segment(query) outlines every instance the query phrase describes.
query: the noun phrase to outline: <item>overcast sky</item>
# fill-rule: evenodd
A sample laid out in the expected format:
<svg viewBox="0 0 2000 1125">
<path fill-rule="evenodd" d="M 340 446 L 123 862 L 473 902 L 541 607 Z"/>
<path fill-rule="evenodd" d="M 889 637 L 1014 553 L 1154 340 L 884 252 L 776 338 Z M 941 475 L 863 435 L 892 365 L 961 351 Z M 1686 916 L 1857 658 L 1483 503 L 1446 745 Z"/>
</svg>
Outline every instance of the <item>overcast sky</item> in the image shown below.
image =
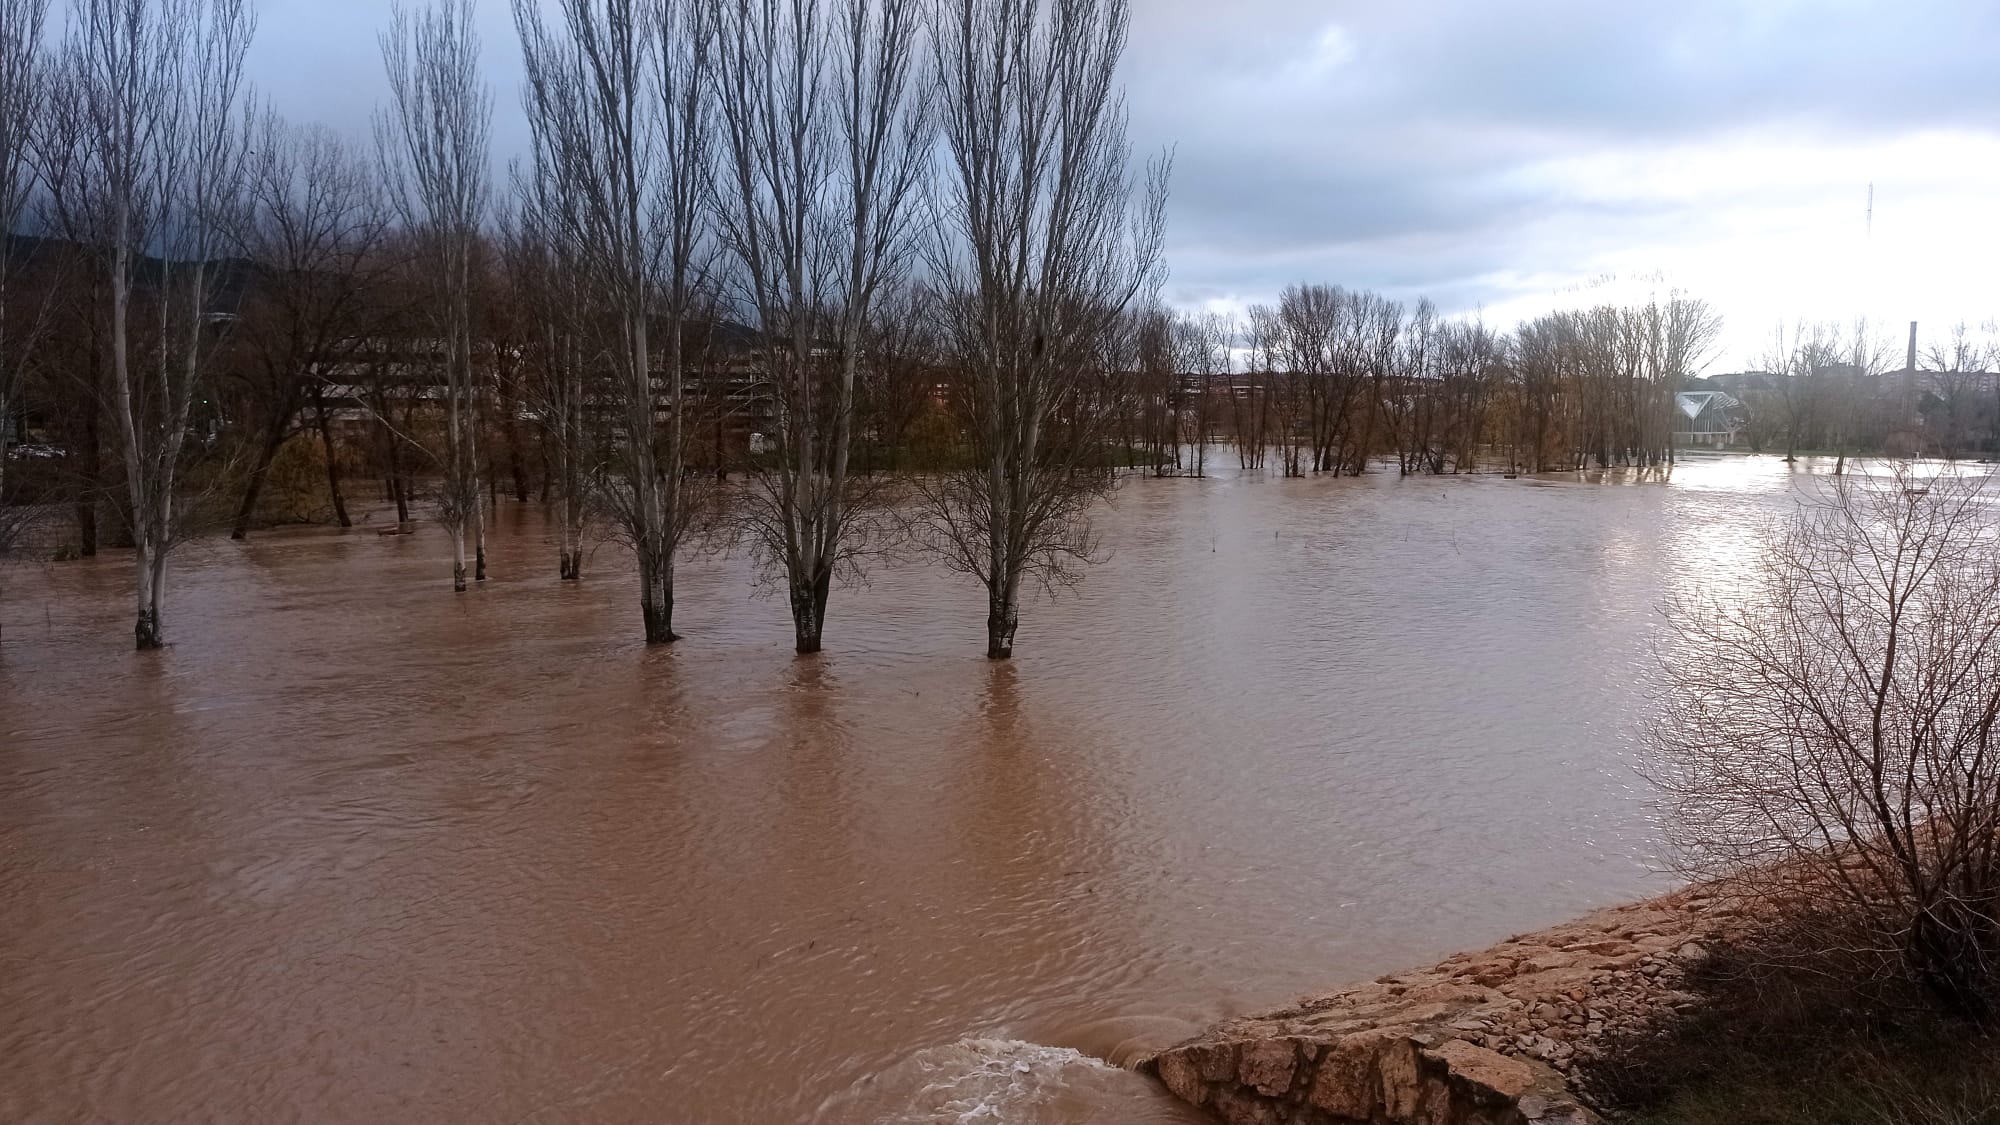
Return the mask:
<svg viewBox="0 0 2000 1125">
<path fill-rule="evenodd" d="M 1138 146 L 1175 149 L 1166 298 L 1179 306 L 1238 311 L 1299 280 L 1369 288 L 1502 324 L 1579 303 L 1675 286 L 1710 300 L 1727 318 L 1725 345 L 1711 372 L 1752 366 L 1779 320 L 1870 316 L 1891 336 L 2000 314 L 2000 0 L 1135 0 L 1124 76 Z M 388 21 L 389 0 L 264 0 L 252 76 L 284 114 L 361 131 L 383 88 L 375 35 Z M 481 0 L 489 75 L 497 94 L 496 144 L 519 147 L 517 46 L 505 0 Z"/>
</svg>

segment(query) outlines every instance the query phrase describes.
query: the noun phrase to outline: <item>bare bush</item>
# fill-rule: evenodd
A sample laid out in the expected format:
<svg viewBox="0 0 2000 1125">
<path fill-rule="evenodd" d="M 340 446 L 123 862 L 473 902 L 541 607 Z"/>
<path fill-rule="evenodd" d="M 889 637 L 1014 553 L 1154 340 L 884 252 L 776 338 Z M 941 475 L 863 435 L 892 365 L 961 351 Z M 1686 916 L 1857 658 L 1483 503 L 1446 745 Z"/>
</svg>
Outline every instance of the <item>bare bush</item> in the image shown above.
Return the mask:
<svg viewBox="0 0 2000 1125">
<path fill-rule="evenodd" d="M 1990 1024 L 2000 997 L 2000 749 L 1993 729 L 2000 714 L 2000 550 L 1987 497 L 1977 481 L 1946 477 L 1926 481 L 1904 467 L 1885 477 L 1840 480 L 1773 535 L 1739 590 L 1678 598 L 1668 609 L 1674 642 L 1665 664 L 1666 704 L 1652 737 L 1656 773 L 1674 813 L 1670 830 L 1691 870 L 1805 923 L 1791 941 L 1800 950 L 1910 975 L 1943 1011 Z"/>
</svg>

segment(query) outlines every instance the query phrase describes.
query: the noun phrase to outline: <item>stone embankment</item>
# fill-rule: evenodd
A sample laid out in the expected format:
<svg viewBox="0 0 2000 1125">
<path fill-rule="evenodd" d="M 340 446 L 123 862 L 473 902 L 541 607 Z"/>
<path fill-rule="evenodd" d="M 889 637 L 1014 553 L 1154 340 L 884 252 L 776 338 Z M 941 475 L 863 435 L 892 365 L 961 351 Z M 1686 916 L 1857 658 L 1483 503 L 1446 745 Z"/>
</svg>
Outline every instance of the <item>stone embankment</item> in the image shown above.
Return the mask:
<svg viewBox="0 0 2000 1125">
<path fill-rule="evenodd" d="M 1748 919 L 1726 901 L 1695 888 L 1607 910 L 1477 952 L 1457 954 L 1428 969 L 1395 974 L 1303 1002 L 1286 1010 L 1228 1021 L 1140 1063 L 1178 1096 L 1213 1113 L 1228 1125 L 1586 1125 L 1600 1120 L 1589 1107 L 1589 1067 L 1623 1042 L 1658 1033 L 1698 1001 L 1682 987 L 1687 973 L 1722 945 L 1742 939 Z"/>
</svg>

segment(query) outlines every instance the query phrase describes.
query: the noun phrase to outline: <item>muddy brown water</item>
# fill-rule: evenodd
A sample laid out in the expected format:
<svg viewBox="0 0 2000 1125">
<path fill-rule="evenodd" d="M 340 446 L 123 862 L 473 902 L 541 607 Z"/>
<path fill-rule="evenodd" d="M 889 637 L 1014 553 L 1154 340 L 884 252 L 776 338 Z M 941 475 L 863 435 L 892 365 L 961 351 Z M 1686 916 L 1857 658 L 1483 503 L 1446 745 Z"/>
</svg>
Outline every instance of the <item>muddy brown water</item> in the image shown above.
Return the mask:
<svg viewBox="0 0 2000 1125">
<path fill-rule="evenodd" d="M 968 580 L 924 564 L 880 565 L 868 585 L 837 590 L 822 656 L 795 660 L 782 599 L 758 595 L 749 561 L 708 558 L 682 567 L 675 647 L 640 644 L 633 586 L 615 547 L 599 549 L 583 584 L 559 584 L 537 509 L 502 507 L 492 581 L 454 597 L 441 535 L 299 532 L 193 545 L 179 558 L 165 654 L 129 652 L 128 559 L 11 569 L 0 615 L 0 1122 L 1125 1122 L 1194 1120 L 1121 1064 L 1219 1017 L 1494 940 L 1659 886 L 1657 836 L 1633 762 L 1659 602 L 1672 590 L 1740 569 L 1759 521 L 1787 506 L 1796 478 L 1770 459 L 1686 461 L 1666 485 L 1560 479 L 1131 481 L 1099 520 L 1108 557 L 1076 592 L 1029 606 L 1012 664 L 983 660 L 983 602 Z"/>
</svg>

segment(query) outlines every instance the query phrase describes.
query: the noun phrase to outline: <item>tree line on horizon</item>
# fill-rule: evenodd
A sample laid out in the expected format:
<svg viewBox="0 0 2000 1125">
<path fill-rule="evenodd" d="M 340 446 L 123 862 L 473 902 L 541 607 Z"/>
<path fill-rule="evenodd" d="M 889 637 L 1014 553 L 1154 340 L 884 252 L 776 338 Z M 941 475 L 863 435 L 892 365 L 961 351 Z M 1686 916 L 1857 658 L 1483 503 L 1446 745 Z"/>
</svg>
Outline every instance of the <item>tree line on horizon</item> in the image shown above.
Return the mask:
<svg viewBox="0 0 2000 1125">
<path fill-rule="evenodd" d="M 495 175 L 488 137 L 497 99 L 483 80 L 470 0 L 398 8 L 380 38 L 389 94 L 365 143 L 262 107 L 242 79 L 257 20 L 249 0 L 74 0 L 59 30 L 49 0 L 0 1 L 0 263 L 0 550 L 35 516 L 66 519 L 76 554 L 133 547 L 137 647 L 162 645 L 170 552 L 189 535 L 314 517 L 347 527 L 357 478 L 379 488 L 403 530 L 425 513 L 446 529 L 456 590 L 486 578 L 485 520 L 502 493 L 551 508 L 559 580 L 581 579 L 586 536 L 607 533 L 634 552 L 646 640 L 672 642 L 675 561 L 717 539 L 748 546 L 785 587 L 799 653 L 820 648 L 833 585 L 893 541 L 914 540 L 985 589 L 989 657 L 1011 655 L 1024 583 L 1072 583 L 1094 552 L 1089 511 L 1125 474 L 1203 476 L 1211 449 L 1233 448 L 1239 470 L 1354 476 L 1386 461 L 1406 475 L 1664 465 L 1679 421 L 1673 396 L 1709 362 L 1721 319 L 1684 293 L 1537 317 L 1508 332 L 1359 289 L 1300 283 L 1240 318 L 1169 310 L 1160 301 L 1168 159 L 1134 162 L 1116 73 L 1129 28 L 1128 0 L 605 0 L 513 1 L 530 150 Z M 1817 389 L 1847 337 L 1815 328 L 1781 361 Z M 1837 414 L 1820 393 L 1786 433 Z"/>
</svg>

